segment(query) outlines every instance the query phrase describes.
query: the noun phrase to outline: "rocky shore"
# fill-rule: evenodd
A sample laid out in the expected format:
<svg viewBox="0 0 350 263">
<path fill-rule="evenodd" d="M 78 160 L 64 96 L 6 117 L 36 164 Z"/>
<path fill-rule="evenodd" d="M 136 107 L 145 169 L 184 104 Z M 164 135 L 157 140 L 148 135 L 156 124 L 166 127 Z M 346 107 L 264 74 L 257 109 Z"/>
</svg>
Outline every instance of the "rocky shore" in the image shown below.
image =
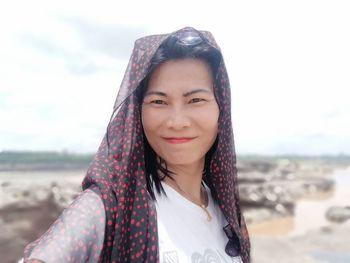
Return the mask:
<svg viewBox="0 0 350 263">
<path fill-rule="evenodd" d="M 350 246 L 349 242 L 350 228 L 350 220 L 345 223 L 343 224 L 338 224 L 331 226 L 308 232 L 301 236 L 272 238 L 270 237 L 251 237 L 252 250 L 251 251 L 253 263 L 350 263 Z"/>
<path fill-rule="evenodd" d="M 278 159 L 280 160 L 250 161 L 238 161 L 239 180 L 240 200 L 243 207 L 247 223 L 254 223 L 277 217 L 282 217 L 294 215 L 295 202 L 300 198 L 315 193 L 331 191 L 334 187 L 334 182 L 330 174 L 339 167 L 334 165 L 321 162 L 293 161 L 286 159 Z"/>
<path fill-rule="evenodd" d="M 0 173 L 0 227 L 1 231 L 0 242 L 0 254 L 4 263 L 16 262 L 21 256 L 25 245 L 42 234 L 57 217 L 65 207 L 69 205 L 79 192 L 81 181 L 85 174 L 85 170 L 66 171 L 59 171 L 4 172 Z M 331 175 L 334 170 L 346 167 L 341 165 L 322 161 L 308 160 L 270 159 L 265 160 L 238 160 L 240 199 L 248 226 L 278 218 L 285 218 L 294 216 L 296 202 L 301 198 L 310 194 L 334 191 L 334 181 Z M 345 240 L 350 235 L 349 219 L 349 207 L 340 206 L 329 210 L 326 215 L 329 221 L 338 222 L 333 226 L 316 231 L 297 237 L 264 237 L 252 235 L 252 254 L 254 262 L 260 263 L 287 262 L 348 262 L 338 258 L 337 261 L 325 261 L 325 252 L 330 257 L 339 250 L 339 257 L 347 257 L 346 251 L 350 251 L 350 245 Z M 343 243 L 336 243 L 342 239 Z M 270 256 L 273 250 L 274 257 Z M 335 244 L 339 244 L 334 249 Z"/>
</svg>

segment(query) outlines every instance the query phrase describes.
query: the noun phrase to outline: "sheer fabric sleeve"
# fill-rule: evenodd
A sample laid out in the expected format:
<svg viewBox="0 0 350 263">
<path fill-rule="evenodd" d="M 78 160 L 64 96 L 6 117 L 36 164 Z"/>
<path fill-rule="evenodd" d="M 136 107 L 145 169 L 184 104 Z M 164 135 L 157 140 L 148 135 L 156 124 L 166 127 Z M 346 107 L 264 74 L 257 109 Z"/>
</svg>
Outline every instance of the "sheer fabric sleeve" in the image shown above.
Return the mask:
<svg viewBox="0 0 350 263">
<path fill-rule="evenodd" d="M 45 234 L 35 241 L 26 246 L 24 253 L 24 262 L 45 262 L 49 263 L 68 262 L 98 262 L 102 249 L 104 240 L 105 224 L 105 217 L 104 205 L 97 188 L 89 188 L 82 192 L 69 207 L 64 210 L 60 216 L 51 226 Z"/>
</svg>

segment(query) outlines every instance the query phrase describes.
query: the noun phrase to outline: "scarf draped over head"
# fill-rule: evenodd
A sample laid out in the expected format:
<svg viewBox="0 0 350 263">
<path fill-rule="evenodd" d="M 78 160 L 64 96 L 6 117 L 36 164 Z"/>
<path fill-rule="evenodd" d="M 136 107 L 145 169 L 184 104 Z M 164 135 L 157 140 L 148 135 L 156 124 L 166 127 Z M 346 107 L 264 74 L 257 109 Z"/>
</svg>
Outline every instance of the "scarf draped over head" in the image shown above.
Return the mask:
<svg viewBox="0 0 350 263">
<path fill-rule="evenodd" d="M 143 79 L 147 76 L 153 56 L 161 44 L 170 36 L 186 30 L 196 30 L 192 28 L 184 28 L 178 31 L 168 34 L 147 36 L 136 40 L 134 48 L 114 106 L 113 114 L 106 133 L 83 182 L 83 190 L 93 185 L 98 185 L 105 206 L 106 220 L 105 240 L 101 257 L 101 262 L 159 262 L 157 226 L 157 218 L 155 206 L 147 189 L 144 156 L 144 143 L 141 119 L 141 106 L 135 92 Z M 203 179 L 211 189 L 212 194 L 217 198 L 220 207 L 225 217 L 239 241 L 240 247 L 240 255 L 244 263 L 248 263 L 250 247 L 246 225 L 240 209 L 237 179 L 236 161 L 231 118 L 231 107 L 230 86 L 226 69 L 222 59 L 215 78 L 214 91 L 220 109 L 218 142 L 216 150 L 211 159 L 209 170 L 204 175 Z M 203 39 L 216 49 L 220 50 L 210 32 L 204 31 L 197 31 Z"/>
</svg>

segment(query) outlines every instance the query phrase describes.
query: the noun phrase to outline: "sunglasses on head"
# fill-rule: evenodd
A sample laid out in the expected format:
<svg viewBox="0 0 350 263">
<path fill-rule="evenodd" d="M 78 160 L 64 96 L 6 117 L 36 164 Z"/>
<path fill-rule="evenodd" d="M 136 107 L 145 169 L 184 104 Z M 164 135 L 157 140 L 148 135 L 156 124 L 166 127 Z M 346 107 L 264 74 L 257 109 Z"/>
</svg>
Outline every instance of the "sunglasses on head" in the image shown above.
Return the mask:
<svg viewBox="0 0 350 263">
<path fill-rule="evenodd" d="M 197 31 L 191 28 L 189 28 L 178 32 L 173 36 L 177 38 L 179 44 L 180 43 L 181 45 L 190 46 L 197 45 L 203 42 L 203 39 L 200 33 Z"/>
</svg>

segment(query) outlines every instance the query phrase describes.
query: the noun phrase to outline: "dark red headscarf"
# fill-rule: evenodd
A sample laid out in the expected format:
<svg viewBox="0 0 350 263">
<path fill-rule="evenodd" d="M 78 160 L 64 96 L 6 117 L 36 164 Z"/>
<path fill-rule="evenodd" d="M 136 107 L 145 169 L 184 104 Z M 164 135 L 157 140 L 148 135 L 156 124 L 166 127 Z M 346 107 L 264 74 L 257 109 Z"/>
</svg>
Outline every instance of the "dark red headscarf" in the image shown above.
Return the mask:
<svg viewBox="0 0 350 263">
<path fill-rule="evenodd" d="M 135 93 L 141 82 L 147 75 L 152 57 L 162 42 L 170 36 L 185 30 L 196 30 L 192 28 L 185 28 L 169 34 L 147 36 L 136 41 L 131 57 L 114 106 L 114 113 L 108 126 L 106 135 L 103 140 L 83 182 L 83 190 L 94 184 L 98 186 L 101 191 L 106 213 L 106 225 L 104 245 L 101 258 L 103 262 L 159 262 L 156 208 L 147 190 L 144 156 L 144 146 L 141 119 L 141 106 Z M 206 183 L 210 176 L 210 189 L 216 195 L 223 214 L 237 236 L 240 244 L 240 254 L 244 263 L 249 263 L 250 244 L 245 222 L 240 210 L 237 177 L 236 161 L 231 116 L 231 107 L 230 86 L 226 68 L 222 59 L 215 78 L 214 91 L 220 109 L 218 142 L 217 149 L 213 155 L 209 168 L 203 178 Z M 198 31 L 204 40 L 214 47 L 220 50 L 211 33 L 204 31 Z"/>
</svg>

